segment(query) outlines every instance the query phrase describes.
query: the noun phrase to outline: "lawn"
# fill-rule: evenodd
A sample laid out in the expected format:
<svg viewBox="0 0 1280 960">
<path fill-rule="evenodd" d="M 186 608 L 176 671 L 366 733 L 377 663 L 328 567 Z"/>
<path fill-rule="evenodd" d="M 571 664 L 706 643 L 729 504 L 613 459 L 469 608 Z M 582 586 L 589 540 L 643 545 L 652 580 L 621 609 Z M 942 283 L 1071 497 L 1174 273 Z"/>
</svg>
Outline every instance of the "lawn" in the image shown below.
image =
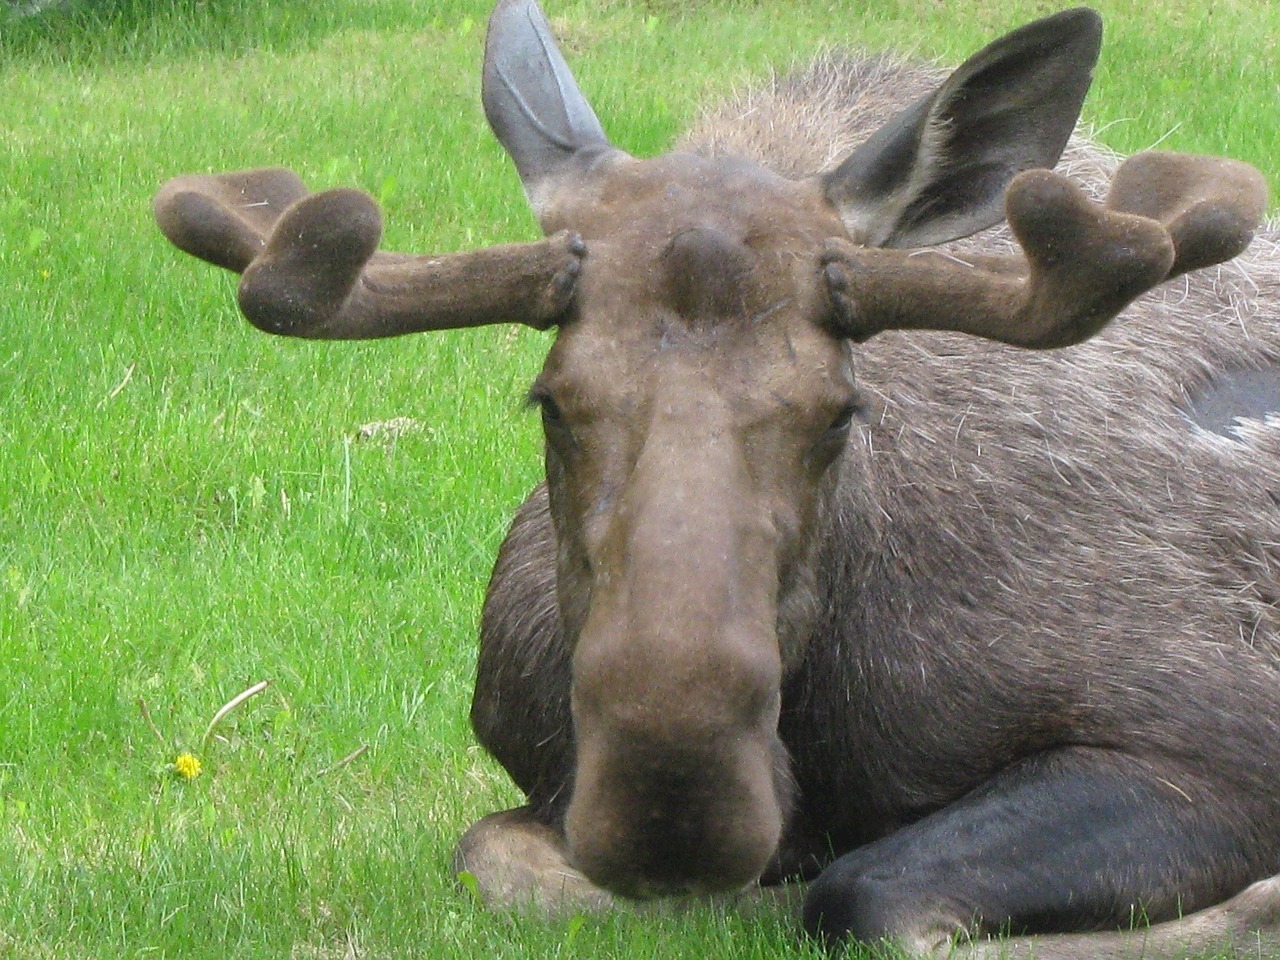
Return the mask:
<svg viewBox="0 0 1280 960">
<path fill-rule="evenodd" d="M 501 771 L 475 747 L 466 721 L 479 602 L 507 518 L 540 474 L 540 432 L 521 402 L 551 335 L 490 328 L 354 345 L 268 339 L 237 317 L 231 277 L 173 251 L 150 222 L 149 197 L 172 174 L 274 164 L 294 167 L 314 187 L 360 185 L 383 201 L 390 249 L 441 252 L 533 238 L 536 232 L 513 171 L 485 128 L 477 88 L 487 0 L 186 0 L 149 14 L 137 0 L 104 23 L 0 19 L 0 614 L 0 957 L 806 957 L 790 917 L 694 910 L 682 915 L 513 922 L 481 913 L 447 873 L 451 845 L 474 818 L 520 799 Z M 703 104 L 831 45 L 863 44 L 956 62 L 1002 31 L 1063 5 L 1040 0 L 864 3 L 805 0 L 544 0 L 570 60 L 615 143 L 641 155 L 662 151 Z M 1280 10 L 1264 0 L 1196 4 L 1099 0 L 1109 34 L 1086 118 L 1110 146 L 1232 153 L 1257 164 L 1280 186 L 1280 101 L 1275 76 Z M 262 680 L 271 683 L 205 733 L 220 706 Z M 187 781 L 172 768 L 180 752 L 198 755 L 203 772 Z"/>
</svg>

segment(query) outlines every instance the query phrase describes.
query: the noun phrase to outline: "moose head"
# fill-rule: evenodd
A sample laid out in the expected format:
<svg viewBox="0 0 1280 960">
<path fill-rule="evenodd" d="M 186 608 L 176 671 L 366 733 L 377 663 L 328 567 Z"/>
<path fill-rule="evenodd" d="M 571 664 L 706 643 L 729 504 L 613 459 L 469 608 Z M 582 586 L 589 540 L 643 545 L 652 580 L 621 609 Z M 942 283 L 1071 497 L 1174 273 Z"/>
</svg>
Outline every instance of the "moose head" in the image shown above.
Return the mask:
<svg viewBox="0 0 1280 960">
<path fill-rule="evenodd" d="M 482 99 L 491 126 L 512 158 L 546 239 L 444 257 L 379 252 L 380 216 L 372 198 L 351 189 L 311 193 L 291 172 L 276 169 L 178 178 L 161 189 L 154 210 L 165 235 L 189 253 L 242 274 L 238 303 L 250 322 L 269 333 L 324 339 L 371 338 L 503 322 L 557 330 L 531 394 L 544 422 L 547 484 L 556 538 L 558 611 L 572 655 L 571 701 L 576 763 L 563 828 L 570 861 L 602 887 L 631 896 L 736 888 L 760 875 L 776 851 L 793 800 L 778 724 L 783 682 L 802 660 L 821 602 L 823 530 L 838 482 L 857 483 L 844 452 L 863 406 L 854 372 L 858 343 L 884 330 L 951 330 L 1027 348 L 1063 347 L 1089 338 L 1141 293 L 1173 275 L 1232 257 L 1247 245 L 1266 199 L 1253 169 L 1224 160 L 1147 152 L 1125 162 L 1101 204 L 1051 171 L 1074 127 L 1100 46 L 1100 19 L 1086 8 L 1061 12 L 1009 34 L 969 59 L 930 95 L 904 110 L 834 168 L 794 181 L 742 160 L 679 154 L 639 160 L 611 144 L 560 55 L 536 0 L 500 0 L 489 25 Z M 920 249 L 974 233 L 1007 217 L 1022 253 L 959 259 Z"/>
</svg>

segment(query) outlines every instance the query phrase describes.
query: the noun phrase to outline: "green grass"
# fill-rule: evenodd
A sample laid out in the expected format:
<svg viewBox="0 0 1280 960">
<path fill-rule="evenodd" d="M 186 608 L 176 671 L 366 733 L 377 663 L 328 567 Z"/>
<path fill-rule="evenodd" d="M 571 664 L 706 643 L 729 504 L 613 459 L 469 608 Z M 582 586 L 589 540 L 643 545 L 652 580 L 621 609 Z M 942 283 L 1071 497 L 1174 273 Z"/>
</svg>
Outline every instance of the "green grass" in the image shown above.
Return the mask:
<svg viewBox="0 0 1280 960">
<path fill-rule="evenodd" d="M 367 344 L 294 343 L 261 337 L 235 315 L 230 277 L 172 251 L 150 222 L 149 197 L 175 173 L 285 163 L 317 187 L 358 184 L 384 199 L 390 248 L 444 252 L 535 235 L 513 172 L 484 127 L 478 101 L 478 63 L 488 0 L 213 0 L 172 4 L 162 13 L 123 1 L 111 13 L 0 21 L 0 628 L 0 957 L 348 957 L 808 957 L 789 918 L 714 913 L 542 923 L 487 917 L 454 889 L 446 868 L 452 843 L 475 817 L 519 800 L 503 774 L 474 747 L 466 722 L 476 620 L 492 556 L 512 510 L 540 474 L 538 426 L 520 404 L 549 336 L 497 328 Z M 864 42 L 955 62 L 1001 31 L 1051 9 L 1045 2 L 835 3 L 812 0 L 546 1 L 580 79 L 616 142 L 642 155 L 661 151 L 702 103 L 826 44 Z M 1280 11 L 1262 0 L 1217 2 L 1192 15 L 1180 4 L 1107 0 L 1108 44 L 1086 115 L 1124 152 L 1150 145 L 1241 155 L 1280 184 L 1275 67 Z M 274 684 L 223 722 L 199 779 L 183 784 L 165 771 L 179 749 L 195 749 L 216 708 L 260 678 Z M 360 425 L 405 416 L 420 426 L 392 441 L 359 439 Z M 138 701 L 147 703 L 163 742 L 145 724 Z M 362 744 L 369 749 L 345 767 L 330 769 Z"/>
</svg>

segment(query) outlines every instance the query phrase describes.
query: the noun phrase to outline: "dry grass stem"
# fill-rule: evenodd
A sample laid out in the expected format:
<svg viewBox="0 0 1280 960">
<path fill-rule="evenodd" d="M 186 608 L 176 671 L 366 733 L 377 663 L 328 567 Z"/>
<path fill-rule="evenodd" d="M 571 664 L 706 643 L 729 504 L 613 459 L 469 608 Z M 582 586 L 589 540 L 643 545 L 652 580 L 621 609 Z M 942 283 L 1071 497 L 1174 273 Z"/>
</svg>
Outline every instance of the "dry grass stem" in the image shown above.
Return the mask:
<svg viewBox="0 0 1280 960">
<path fill-rule="evenodd" d="M 209 723 L 201 742 L 201 753 L 207 752 L 214 732 L 219 723 L 230 713 L 246 701 L 266 690 L 271 683 L 269 679 L 257 683 L 243 691 L 220 708 Z"/>
</svg>

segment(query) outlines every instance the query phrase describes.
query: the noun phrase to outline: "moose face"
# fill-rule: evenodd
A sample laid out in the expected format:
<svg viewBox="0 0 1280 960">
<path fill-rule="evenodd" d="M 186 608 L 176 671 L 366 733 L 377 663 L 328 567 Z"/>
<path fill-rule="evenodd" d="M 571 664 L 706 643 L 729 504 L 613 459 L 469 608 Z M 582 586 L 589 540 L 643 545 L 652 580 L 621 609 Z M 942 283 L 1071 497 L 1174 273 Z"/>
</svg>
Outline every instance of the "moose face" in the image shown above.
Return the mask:
<svg viewBox="0 0 1280 960">
<path fill-rule="evenodd" d="M 814 612 L 815 531 L 847 437 L 856 400 L 847 342 L 831 331 L 832 302 L 823 279 L 821 257 L 825 238 L 844 231 L 833 207 L 816 190 L 739 163 L 672 155 L 652 162 L 616 157 L 593 172 L 586 199 L 559 204 L 546 218 L 580 232 L 587 249 L 573 310 L 565 319 L 530 396 L 542 407 L 551 508 L 559 543 L 558 583 L 562 615 L 574 652 L 572 706 L 578 746 L 577 771 L 566 827 L 573 860 L 601 885 L 632 895 L 741 886 L 759 875 L 778 843 L 789 801 L 785 758 L 776 735 L 782 673 L 798 658 Z"/>
</svg>

